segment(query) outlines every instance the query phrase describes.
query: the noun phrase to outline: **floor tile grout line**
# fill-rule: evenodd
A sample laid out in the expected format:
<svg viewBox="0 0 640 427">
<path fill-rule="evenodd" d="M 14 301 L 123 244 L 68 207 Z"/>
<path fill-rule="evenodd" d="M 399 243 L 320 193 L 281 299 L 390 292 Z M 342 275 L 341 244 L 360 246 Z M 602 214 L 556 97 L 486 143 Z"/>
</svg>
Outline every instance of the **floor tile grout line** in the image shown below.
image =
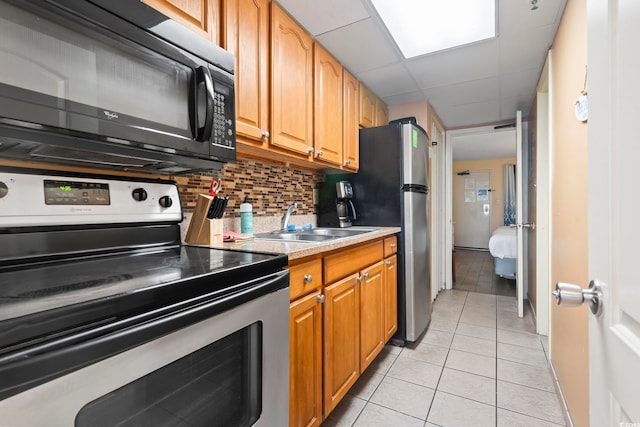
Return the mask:
<svg viewBox="0 0 640 427">
<path fill-rule="evenodd" d="M 425 420 L 425 425 L 429 420 L 429 416 L 433 408 L 433 404 L 435 400 L 435 397 L 438 392 L 438 387 L 444 371 L 444 367 L 446 364 L 448 358 L 451 351 L 451 346 L 453 342 L 453 338 L 450 344 L 439 376 L 433 396 L 429 405 L 429 408 L 427 412 L 427 416 Z M 456 322 L 456 326 L 454 329 L 454 337 L 455 335 L 455 329 L 456 331 L 460 320 L 461 312 Z M 468 291 L 465 297 L 465 304 L 468 297 Z M 464 302 L 463 305 L 464 307 Z"/>
</svg>

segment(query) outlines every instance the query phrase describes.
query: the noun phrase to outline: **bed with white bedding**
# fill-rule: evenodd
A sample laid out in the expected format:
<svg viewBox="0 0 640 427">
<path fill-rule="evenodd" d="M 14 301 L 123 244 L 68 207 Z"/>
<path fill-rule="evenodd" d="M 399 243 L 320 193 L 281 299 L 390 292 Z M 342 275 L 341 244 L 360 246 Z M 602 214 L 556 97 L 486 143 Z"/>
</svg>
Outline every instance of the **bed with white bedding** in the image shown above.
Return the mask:
<svg viewBox="0 0 640 427">
<path fill-rule="evenodd" d="M 492 234 L 489 241 L 489 251 L 494 258 L 495 274 L 508 279 L 516 279 L 517 242 L 516 229 L 513 227 L 503 226 L 497 228 Z"/>
</svg>

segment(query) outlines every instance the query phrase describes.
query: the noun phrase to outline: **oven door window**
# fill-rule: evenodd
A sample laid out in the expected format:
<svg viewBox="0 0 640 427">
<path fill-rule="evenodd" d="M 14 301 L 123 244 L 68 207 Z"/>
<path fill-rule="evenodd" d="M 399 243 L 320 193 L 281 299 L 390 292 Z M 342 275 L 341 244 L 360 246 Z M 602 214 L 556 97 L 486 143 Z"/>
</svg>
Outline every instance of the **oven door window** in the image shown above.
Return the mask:
<svg viewBox="0 0 640 427">
<path fill-rule="evenodd" d="M 236 332 L 101 397 L 85 405 L 76 416 L 75 427 L 114 426 L 196 426 L 219 427 L 252 426 L 262 413 L 262 322 L 256 322 Z"/>
</svg>

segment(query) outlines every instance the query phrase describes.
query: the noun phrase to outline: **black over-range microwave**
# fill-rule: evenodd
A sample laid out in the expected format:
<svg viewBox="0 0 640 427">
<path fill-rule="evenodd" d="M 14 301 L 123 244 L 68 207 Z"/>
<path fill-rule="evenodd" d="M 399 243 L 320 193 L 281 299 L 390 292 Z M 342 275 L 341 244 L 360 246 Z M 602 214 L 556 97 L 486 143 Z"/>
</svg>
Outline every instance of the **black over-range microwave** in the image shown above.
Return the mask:
<svg viewBox="0 0 640 427">
<path fill-rule="evenodd" d="M 138 170 L 176 175 L 198 169 L 218 169 L 225 163 L 235 159 L 234 56 L 138 0 L 0 0 L 0 158 L 71 164 L 125 170 Z"/>
</svg>

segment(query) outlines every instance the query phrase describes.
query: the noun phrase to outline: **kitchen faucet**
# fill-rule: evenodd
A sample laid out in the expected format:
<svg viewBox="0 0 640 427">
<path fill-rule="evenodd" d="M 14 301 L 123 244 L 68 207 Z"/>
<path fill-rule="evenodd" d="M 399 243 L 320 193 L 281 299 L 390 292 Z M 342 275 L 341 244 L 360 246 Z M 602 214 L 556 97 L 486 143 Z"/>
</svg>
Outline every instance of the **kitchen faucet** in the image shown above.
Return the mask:
<svg viewBox="0 0 640 427">
<path fill-rule="evenodd" d="M 282 220 L 282 229 L 285 230 L 288 228 L 290 217 L 293 212 L 297 209 L 297 202 L 294 202 L 293 204 L 289 206 L 285 214 L 283 215 Z"/>
</svg>

